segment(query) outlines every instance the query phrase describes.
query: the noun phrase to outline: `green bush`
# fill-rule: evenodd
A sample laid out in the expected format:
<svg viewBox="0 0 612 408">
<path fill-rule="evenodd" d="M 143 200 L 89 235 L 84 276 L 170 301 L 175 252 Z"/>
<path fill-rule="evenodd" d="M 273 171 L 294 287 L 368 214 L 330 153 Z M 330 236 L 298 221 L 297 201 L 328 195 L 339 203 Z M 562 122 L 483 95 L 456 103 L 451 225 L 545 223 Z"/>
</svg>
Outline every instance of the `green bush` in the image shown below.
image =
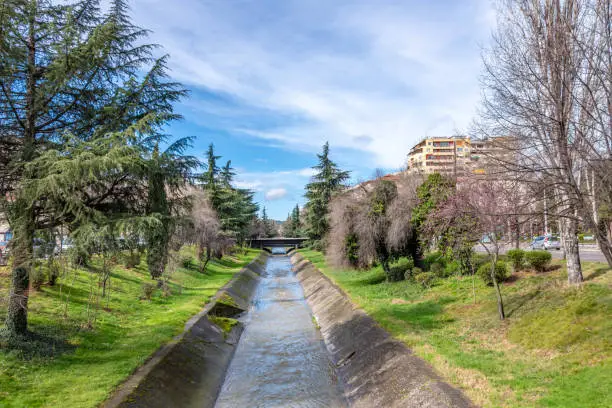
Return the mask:
<svg viewBox="0 0 612 408">
<path fill-rule="evenodd" d="M 479 267 L 477 271 L 477 275 L 489 286 L 493 285 L 493 281 L 491 275 L 491 262 L 487 262 Z M 506 280 L 509 276 L 508 270 L 505 262 L 501 261 L 497 261 L 495 268 L 495 274 L 497 282 L 502 282 Z"/>
<path fill-rule="evenodd" d="M 50 286 L 54 286 L 61 273 L 61 266 L 59 262 L 54 259 L 49 261 L 48 266 L 48 282 Z"/>
<path fill-rule="evenodd" d="M 141 261 L 141 257 L 140 253 L 136 252 L 130 254 L 129 253 L 126 255 L 125 264 L 126 268 L 129 269 L 133 268 L 139 265 Z"/>
<path fill-rule="evenodd" d="M 512 249 L 508 250 L 506 254 L 509 262 L 514 272 L 518 271 L 522 269 L 525 255 L 525 251 L 520 249 Z"/>
<path fill-rule="evenodd" d="M 430 271 L 433 264 L 440 264 L 443 269 L 446 265 L 446 259 L 440 252 L 436 251 L 428 254 L 423 258 L 423 263 L 425 267 L 425 270 Z"/>
<path fill-rule="evenodd" d="M 415 274 L 414 277 L 415 281 L 425 288 L 428 288 L 432 286 L 436 278 L 435 274 L 432 272 L 420 272 L 422 273 Z"/>
<path fill-rule="evenodd" d="M 181 259 L 181 264 L 183 268 L 187 269 L 191 269 L 195 263 L 194 257 L 190 255 L 184 255 Z"/>
<path fill-rule="evenodd" d="M 422 269 L 418 267 L 414 267 L 410 270 L 407 270 L 405 273 L 405 279 L 408 280 L 411 278 L 413 278 L 417 275 L 423 273 Z"/>
<path fill-rule="evenodd" d="M 552 256 L 548 251 L 538 250 L 530 251 L 525 253 L 525 259 L 528 265 L 529 265 L 538 272 L 544 272 L 547 268 L 550 263 Z"/>
<path fill-rule="evenodd" d="M 410 258 L 400 258 L 399 260 L 390 266 L 390 272 L 388 276 L 388 280 L 392 282 L 400 281 L 406 278 L 406 273 L 410 271 L 414 266 L 414 261 Z"/>
<path fill-rule="evenodd" d="M 435 262 L 430 265 L 429 270 L 432 273 L 437 277 L 443 278 L 447 277 L 446 270 L 443 264 L 439 262 Z"/>
<path fill-rule="evenodd" d="M 488 255 L 484 254 L 475 254 L 473 257 L 473 264 L 474 268 L 476 271 L 484 264 L 490 261 Z"/>
<path fill-rule="evenodd" d="M 454 261 L 447 263 L 445 268 L 444 271 L 446 277 L 454 275 L 457 275 L 461 273 L 461 264 L 459 261 L 455 260 Z"/>
<path fill-rule="evenodd" d="M 40 265 L 35 265 L 30 271 L 30 281 L 31 285 L 35 290 L 39 290 L 42 285 L 44 284 L 45 280 L 45 274 L 43 273 L 43 269 Z"/>
</svg>

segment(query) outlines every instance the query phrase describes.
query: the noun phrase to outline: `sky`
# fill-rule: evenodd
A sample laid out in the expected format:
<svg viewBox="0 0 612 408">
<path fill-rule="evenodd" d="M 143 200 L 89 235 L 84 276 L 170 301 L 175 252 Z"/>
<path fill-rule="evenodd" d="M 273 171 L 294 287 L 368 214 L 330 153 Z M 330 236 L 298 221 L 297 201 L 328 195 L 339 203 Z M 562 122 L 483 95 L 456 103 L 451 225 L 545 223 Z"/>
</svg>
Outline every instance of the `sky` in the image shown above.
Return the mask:
<svg viewBox="0 0 612 408">
<path fill-rule="evenodd" d="M 237 173 L 236 185 L 256 190 L 256 198 L 271 218 L 284 220 L 295 204 L 304 204 L 303 193 L 322 145 L 329 140 L 332 158 L 344 169 L 351 171 L 353 183 L 370 178 L 378 168 L 390 172 L 403 168 L 410 147 L 424 137 L 458 134 L 468 128 L 480 100 L 478 78 L 481 71 L 480 54 L 489 39 L 495 20 L 490 0 L 132 0 L 131 5 L 134 23 L 151 30 L 151 40 L 161 45 L 170 58 L 170 75 L 192 91 L 190 96 L 175 107 L 185 118 L 171 125 L 169 133 L 176 137 L 195 136 L 196 140 L 191 153 L 202 158 L 207 147 L 212 142 L 223 161 L 230 160 Z"/>
</svg>

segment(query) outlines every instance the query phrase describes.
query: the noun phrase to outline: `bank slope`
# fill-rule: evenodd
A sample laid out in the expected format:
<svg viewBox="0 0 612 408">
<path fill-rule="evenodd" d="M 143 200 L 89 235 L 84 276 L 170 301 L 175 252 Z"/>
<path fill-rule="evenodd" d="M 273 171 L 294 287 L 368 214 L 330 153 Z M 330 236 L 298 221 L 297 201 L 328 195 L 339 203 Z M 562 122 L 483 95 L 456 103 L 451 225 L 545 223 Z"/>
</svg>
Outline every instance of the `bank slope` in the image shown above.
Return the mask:
<svg viewBox="0 0 612 408">
<path fill-rule="evenodd" d="M 484 407 L 612 407 L 612 320 L 612 271 L 603 264 L 584 263 L 586 282 L 580 290 L 565 287 L 564 267 L 545 274 L 525 274 L 513 282 L 505 283 L 503 288 L 508 316 L 505 322 L 498 321 L 493 289 L 476 280 L 476 303 L 472 296 L 472 279 L 454 277 L 441 280 L 431 289 L 424 289 L 412 282 L 385 283 L 383 271 L 378 268 L 365 271 L 336 270 L 327 266 L 321 253 L 302 249 L 301 254 L 311 261 L 350 296 L 353 302 L 362 308 L 396 338 L 404 342 L 419 356 L 429 361 L 446 380 L 460 387 L 474 402 Z"/>
<path fill-rule="evenodd" d="M 144 261 L 134 269 L 115 266 L 111 277 L 110 298 L 101 302 L 93 328 L 86 324 L 92 312 L 91 297 L 97 287 L 97 279 L 91 270 L 77 270 L 68 272 L 62 283 L 52 287 L 44 286 L 30 297 L 30 329 L 41 336 L 37 345 L 41 351 L 28 350 L 26 356 L 19 350 L 0 350 L 0 407 L 94 407 L 107 398 L 114 388 L 157 349 L 183 330 L 185 323 L 202 309 L 209 299 L 239 271 L 258 255 L 260 251 L 248 250 L 209 264 L 205 275 L 192 268 L 179 268 L 170 276 L 169 293 L 159 289 L 154 292 L 150 300 L 143 300 L 143 285 L 151 281 Z M 8 288 L 8 269 L 0 270 L 0 287 L 4 296 Z M 183 256 L 188 257 L 194 254 L 190 249 Z M 0 314 L 6 311 L 1 304 Z"/>
</svg>

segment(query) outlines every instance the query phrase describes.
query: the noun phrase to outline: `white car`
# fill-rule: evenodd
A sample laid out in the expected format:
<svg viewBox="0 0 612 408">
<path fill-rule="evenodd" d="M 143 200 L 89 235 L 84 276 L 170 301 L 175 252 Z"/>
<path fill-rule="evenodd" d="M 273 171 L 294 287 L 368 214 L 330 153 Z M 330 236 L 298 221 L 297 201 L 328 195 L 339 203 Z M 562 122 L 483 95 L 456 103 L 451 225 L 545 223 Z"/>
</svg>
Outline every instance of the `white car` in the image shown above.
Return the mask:
<svg viewBox="0 0 612 408">
<path fill-rule="evenodd" d="M 553 249 L 560 250 L 561 246 L 560 241 L 558 237 L 553 235 L 548 235 L 544 236 L 539 236 L 534 238 L 529 247 L 533 250 L 541 249 L 545 250 L 549 250 Z"/>
</svg>

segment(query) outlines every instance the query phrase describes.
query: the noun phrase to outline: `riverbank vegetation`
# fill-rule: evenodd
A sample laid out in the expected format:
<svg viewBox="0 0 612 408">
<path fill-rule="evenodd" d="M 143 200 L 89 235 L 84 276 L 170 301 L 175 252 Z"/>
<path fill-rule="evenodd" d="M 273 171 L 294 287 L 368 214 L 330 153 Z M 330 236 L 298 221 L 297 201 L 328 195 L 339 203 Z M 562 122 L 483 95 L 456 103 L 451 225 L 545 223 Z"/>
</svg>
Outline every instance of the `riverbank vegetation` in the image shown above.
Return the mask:
<svg viewBox="0 0 612 408">
<path fill-rule="evenodd" d="M 177 332 L 233 274 L 256 255 L 246 248 L 248 239 L 257 233 L 257 210 L 252 191 L 236 187 L 231 161 L 219 166 L 220 157 L 210 145 L 204 162 L 189 154 L 194 137 L 178 138 L 166 133 L 169 125 L 180 118 L 173 105 L 187 96 L 189 91 L 170 79 L 167 68 L 168 56 L 159 54 L 159 45 L 147 43 L 148 30 L 133 25 L 126 0 L 113 0 L 103 4 L 88 0 L 65 1 L 4 1 L 0 18 L 0 87 L 0 220 L 9 224 L 13 236 L 3 253 L 0 283 L 0 406 L 93 406 L 105 398 L 113 387 Z"/>
<path fill-rule="evenodd" d="M 210 298 L 244 266 L 253 260 L 260 252 L 255 250 L 239 250 L 220 259 L 211 260 L 204 274 L 200 272 L 195 261 L 197 253 L 195 246 L 188 246 L 170 257 L 180 260 L 166 276 L 163 288 L 152 283 L 145 259 L 132 268 L 126 268 L 122 261 L 111 267 L 107 296 L 92 303 L 92 297 L 98 289 L 97 275 L 104 259 L 95 255 L 87 267 L 69 268 L 63 271 L 56 285 L 44 284 L 30 294 L 30 329 L 35 335 L 21 347 L 0 353 L 0 404 L 4 407 L 95 407 L 109 395 L 113 389 L 157 349 L 182 331 L 186 322 L 203 308 Z M 0 290 L 8 289 L 10 271 L 5 267 L 0 269 Z M 224 327 L 228 330 L 232 322 L 225 322 Z M 6 317 L 2 309 L 0 318 Z"/>
<path fill-rule="evenodd" d="M 499 284 L 504 295 L 507 317 L 504 321 L 499 320 L 494 288 L 476 276 L 444 273 L 458 266 L 456 262 L 435 254 L 429 258 L 438 260 L 433 279 L 426 286 L 412 279 L 389 283 L 381 265 L 361 270 L 330 267 L 322 253 L 310 250 L 301 250 L 302 254 L 311 261 L 346 292 L 357 305 L 361 307 L 395 337 L 406 343 L 416 354 L 430 362 L 445 379 L 458 386 L 476 403 L 484 407 L 607 407 L 612 405 L 612 394 L 609 384 L 612 377 L 612 327 L 609 317 L 612 313 L 612 270 L 603 263 L 583 262 L 585 282 L 580 288 L 567 287 L 567 272 L 563 261 L 555 260 L 547 267 L 547 271 L 539 273 L 526 265 L 521 271 L 510 275 L 507 281 Z M 478 262 L 486 262 L 483 255 Z"/>
</svg>

